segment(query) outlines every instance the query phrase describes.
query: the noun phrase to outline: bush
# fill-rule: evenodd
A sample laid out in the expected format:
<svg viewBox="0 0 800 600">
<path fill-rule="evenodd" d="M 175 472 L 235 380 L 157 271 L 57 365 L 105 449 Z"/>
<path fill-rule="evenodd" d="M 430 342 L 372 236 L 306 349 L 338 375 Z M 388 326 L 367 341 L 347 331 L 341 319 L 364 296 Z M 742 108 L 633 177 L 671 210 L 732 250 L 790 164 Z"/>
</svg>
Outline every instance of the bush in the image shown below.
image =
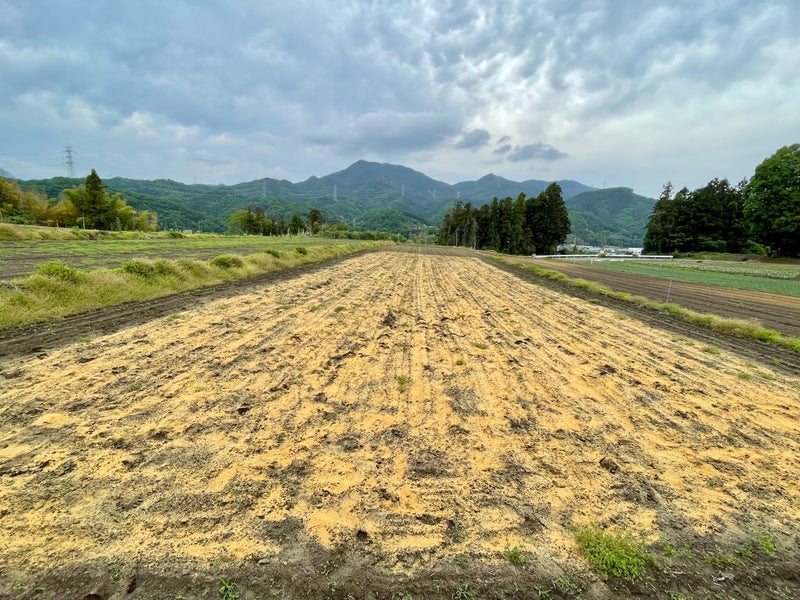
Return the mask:
<svg viewBox="0 0 800 600">
<path fill-rule="evenodd" d="M 176 268 L 170 263 L 164 259 L 160 259 L 155 261 L 139 260 L 131 260 L 122 265 L 120 270 L 125 273 L 134 275 L 145 278 L 161 277 L 178 274 Z"/>
<path fill-rule="evenodd" d="M 224 269 L 229 269 L 241 267 L 243 266 L 243 262 L 241 258 L 237 256 L 233 255 L 221 255 L 214 258 L 210 261 L 212 265 Z"/>
<path fill-rule="evenodd" d="M 264 252 L 276 258 L 280 258 L 282 254 L 278 251 L 274 249 L 266 249 Z"/>
<path fill-rule="evenodd" d="M 307 255 L 308 251 L 306 247 L 300 246 L 301 247 L 297 247 L 293 250 L 298 254 L 303 255 Z"/>
<path fill-rule="evenodd" d="M 69 283 L 78 283 L 83 275 L 60 261 L 48 261 L 37 266 L 36 271 L 39 274 L 57 279 Z"/>
</svg>

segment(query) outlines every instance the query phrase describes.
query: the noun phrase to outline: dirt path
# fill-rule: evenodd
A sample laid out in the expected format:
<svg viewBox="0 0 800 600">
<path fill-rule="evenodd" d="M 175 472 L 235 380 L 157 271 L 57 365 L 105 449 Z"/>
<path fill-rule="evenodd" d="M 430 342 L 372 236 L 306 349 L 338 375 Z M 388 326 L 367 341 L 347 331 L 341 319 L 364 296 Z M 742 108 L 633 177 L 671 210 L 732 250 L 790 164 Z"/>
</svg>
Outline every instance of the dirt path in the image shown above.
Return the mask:
<svg viewBox="0 0 800 600">
<path fill-rule="evenodd" d="M 603 284 L 617 291 L 643 296 L 661 302 L 671 302 L 698 312 L 714 314 L 724 317 L 751 320 L 789 336 L 800 337 L 800 297 L 796 297 L 678 281 L 670 282 L 666 279 L 618 272 L 602 268 L 559 261 L 513 257 L 515 261 L 545 269 L 558 271 L 574 278 L 581 278 Z"/>
<path fill-rule="evenodd" d="M 232 564 L 264 565 L 260 593 L 300 597 L 312 575 L 329 586 L 370 571 L 383 585 L 376 598 L 404 591 L 387 586 L 411 582 L 423 597 L 450 598 L 455 587 L 433 588 L 439 569 L 450 568 L 447 583 L 483 585 L 486 597 L 517 597 L 511 586 L 535 576 L 555 590 L 552 597 L 576 597 L 552 587 L 562 577 L 584 581 L 588 597 L 607 597 L 608 589 L 587 574 L 567 525 L 600 525 L 681 543 L 729 542 L 768 531 L 791 557 L 800 520 L 800 489 L 788 483 L 800 479 L 800 380 L 644 325 L 614 311 L 529 284 L 476 258 L 387 251 L 362 255 L 82 343 L 65 346 L 36 359 L 5 358 L 0 379 L 0 597 L 62 597 L 47 582 L 61 581 L 91 598 L 214 597 L 216 579 L 193 579 L 193 573 L 223 573 Z M 520 546 L 536 554 L 536 570 L 513 572 L 514 580 L 493 589 L 485 573 L 506 574 L 502 552 Z M 660 573 L 656 598 L 698 583 L 693 576 Z M 788 591 L 800 589 L 780 573 L 792 572 L 785 559 L 770 564 L 771 572 Z M 722 585 L 735 596 L 750 585 L 743 577 Z M 699 559 L 695 571 L 710 579 L 707 566 Z"/>
</svg>

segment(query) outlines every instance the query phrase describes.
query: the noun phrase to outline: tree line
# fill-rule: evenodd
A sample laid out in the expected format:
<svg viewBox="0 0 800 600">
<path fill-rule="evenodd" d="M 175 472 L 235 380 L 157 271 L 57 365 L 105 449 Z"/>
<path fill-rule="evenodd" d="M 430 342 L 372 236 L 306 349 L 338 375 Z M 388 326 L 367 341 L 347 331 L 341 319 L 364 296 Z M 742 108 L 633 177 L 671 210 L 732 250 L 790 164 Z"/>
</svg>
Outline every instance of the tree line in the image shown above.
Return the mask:
<svg viewBox="0 0 800 600">
<path fill-rule="evenodd" d="M 13 181 L 0 178 L 0 217 L 4 221 L 14 223 L 53 226 L 79 227 L 104 230 L 122 230 L 155 231 L 158 226 L 157 214 L 151 211 L 137 211 L 128 204 L 119 193 L 110 194 L 93 168 L 85 182 L 75 187 L 64 190 L 58 199 L 48 198 L 35 192 L 24 191 Z"/>
<path fill-rule="evenodd" d="M 800 255 L 800 143 L 780 149 L 756 167 L 754 176 L 732 187 L 727 180 L 713 179 L 704 187 L 691 191 L 684 187 L 673 195 L 673 187 L 670 182 L 665 185 L 649 219 L 644 241 L 644 251 L 648 253 L 709 252 L 755 253 L 795 257 Z"/>
<path fill-rule="evenodd" d="M 507 254 L 554 254 L 558 245 L 564 241 L 570 232 L 570 223 L 560 185 L 553 183 L 537 196 L 528 198 L 522 192 L 515 200 L 509 197 L 499 199 L 495 197 L 490 203 L 477 208 L 470 203 L 463 204 L 458 200 L 452 210 L 444 216 L 437 240 L 438 244 L 470 247 L 476 249 L 490 249 Z"/>
</svg>

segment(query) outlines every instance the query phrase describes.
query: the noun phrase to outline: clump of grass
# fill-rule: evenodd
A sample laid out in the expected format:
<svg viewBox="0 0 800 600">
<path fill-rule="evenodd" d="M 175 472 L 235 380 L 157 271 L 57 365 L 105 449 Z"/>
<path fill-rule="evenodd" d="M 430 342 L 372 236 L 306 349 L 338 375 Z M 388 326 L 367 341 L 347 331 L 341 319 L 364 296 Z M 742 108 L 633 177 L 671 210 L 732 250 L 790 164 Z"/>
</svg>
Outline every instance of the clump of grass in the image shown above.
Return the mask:
<svg viewBox="0 0 800 600">
<path fill-rule="evenodd" d="M 580 548 L 589 561 L 593 563 L 602 577 L 606 579 L 613 577 L 618 578 L 630 583 L 635 583 L 644 578 L 647 566 L 654 563 L 653 558 L 646 551 L 643 544 L 627 535 L 618 535 L 604 531 L 596 527 L 576 527 L 573 532 Z"/>
<path fill-rule="evenodd" d="M 77 283 L 84 278 L 83 274 L 77 271 L 60 261 L 55 260 L 39 264 L 36 269 L 36 273 L 47 277 L 51 277 L 67 283 Z"/>
<path fill-rule="evenodd" d="M 530 562 L 530 555 L 523 547 L 515 546 L 513 547 L 507 547 L 503 552 L 504 557 L 511 565 L 520 566 Z"/>
<path fill-rule="evenodd" d="M 302 255 L 304 256 L 308 254 L 308 249 L 303 246 L 299 246 L 294 249 L 294 250 L 297 254 Z"/>
<path fill-rule="evenodd" d="M 121 272 L 145 278 L 165 277 L 178 274 L 178 270 L 174 264 L 164 259 L 158 259 L 154 261 L 148 260 L 132 260 L 125 263 L 120 268 Z"/>
<path fill-rule="evenodd" d="M 773 537 L 769 533 L 765 533 L 757 536 L 754 542 L 757 548 L 764 554 L 768 555 L 772 554 L 777 551 L 777 546 Z"/>
<path fill-rule="evenodd" d="M 264 252 L 274 257 L 275 258 L 279 258 L 281 257 L 281 253 L 277 250 L 270 248 L 271 249 L 266 249 Z"/>
<path fill-rule="evenodd" d="M 221 255 L 211 259 L 210 263 L 215 266 L 224 269 L 230 269 L 242 267 L 244 263 L 241 257 L 234 255 Z"/>
<path fill-rule="evenodd" d="M 705 562 L 717 568 L 724 568 L 734 566 L 742 566 L 742 561 L 734 556 L 733 554 L 717 546 L 714 553 L 707 553 L 704 558 Z"/>
<path fill-rule="evenodd" d="M 475 342 L 474 345 L 477 348 L 482 350 L 486 350 L 488 347 L 489 346 L 485 343 L 479 342 Z"/>
<path fill-rule="evenodd" d="M 720 349 L 714 346 L 706 346 L 701 349 L 702 353 L 703 352 L 714 355 L 719 355 L 720 353 Z"/>
</svg>

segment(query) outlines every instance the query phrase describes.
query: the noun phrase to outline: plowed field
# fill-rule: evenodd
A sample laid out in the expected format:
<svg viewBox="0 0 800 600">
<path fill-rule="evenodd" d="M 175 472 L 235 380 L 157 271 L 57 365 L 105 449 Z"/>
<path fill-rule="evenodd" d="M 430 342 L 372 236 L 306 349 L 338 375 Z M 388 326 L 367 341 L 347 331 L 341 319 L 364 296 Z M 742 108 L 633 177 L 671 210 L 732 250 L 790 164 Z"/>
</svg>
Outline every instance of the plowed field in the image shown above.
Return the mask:
<svg viewBox="0 0 800 600">
<path fill-rule="evenodd" d="M 527 283 L 474 257 L 386 251 L 367 254 L 109 335 L 62 347 L 38 358 L 4 360 L 0 367 L 0 596 L 18 598 L 213 598 L 222 579 L 236 579 L 243 597 L 386 597 L 412 591 L 415 597 L 449 598 L 459 590 L 481 597 L 534 597 L 534 582 L 557 598 L 614 596 L 579 555 L 569 525 L 594 525 L 688 548 L 678 571 L 667 558 L 654 572 L 650 598 L 695 591 L 691 597 L 795 597 L 800 497 L 800 379 L 647 326 L 606 308 Z M 767 534 L 779 545 L 773 556 L 741 557 L 737 566 L 702 559 Z M 525 549 L 532 560 L 523 567 L 511 566 L 502 556 L 511 548 Z"/>
</svg>

